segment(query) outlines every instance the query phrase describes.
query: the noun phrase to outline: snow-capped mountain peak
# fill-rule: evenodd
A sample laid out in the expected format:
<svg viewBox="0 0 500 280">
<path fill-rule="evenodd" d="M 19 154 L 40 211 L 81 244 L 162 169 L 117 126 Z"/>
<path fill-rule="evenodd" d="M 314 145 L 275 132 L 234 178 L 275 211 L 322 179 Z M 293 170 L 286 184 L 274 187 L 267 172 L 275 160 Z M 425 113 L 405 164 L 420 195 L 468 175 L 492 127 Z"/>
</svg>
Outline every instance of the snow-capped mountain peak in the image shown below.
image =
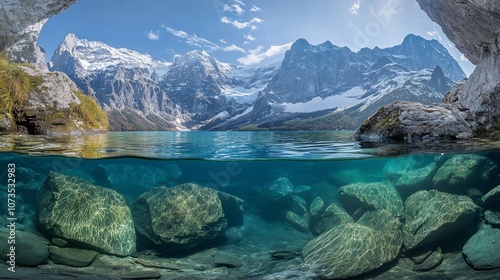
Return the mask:
<svg viewBox="0 0 500 280">
<path fill-rule="evenodd" d="M 156 59 L 149 55 L 140 53 L 126 48 L 114 48 L 102 42 L 96 41 L 91 41 L 84 39 L 80 39 L 74 34 L 68 34 L 55 52 L 49 65 L 49 69 L 66 72 L 64 68 L 70 57 L 74 62 L 75 66 L 70 66 L 82 77 L 92 74 L 93 72 L 120 67 L 127 69 L 142 69 L 148 71 L 150 77 L 154 72 L 158 77 L 167 73 L 171 63 Z"/>
</svg>

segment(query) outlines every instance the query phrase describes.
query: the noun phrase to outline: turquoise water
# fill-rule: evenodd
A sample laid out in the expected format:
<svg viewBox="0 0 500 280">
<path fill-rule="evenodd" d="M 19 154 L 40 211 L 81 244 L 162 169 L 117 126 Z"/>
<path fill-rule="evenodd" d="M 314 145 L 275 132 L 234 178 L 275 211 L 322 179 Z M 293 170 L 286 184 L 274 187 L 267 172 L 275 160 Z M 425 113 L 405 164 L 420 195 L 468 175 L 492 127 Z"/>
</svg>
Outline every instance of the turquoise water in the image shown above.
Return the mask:
<svg viewBox="0 0 500 280">
<path fill-rule="evenodd" d="M 89 241 L 101 238 L 91 229 L 72 236 L 56 221 L 59 214 L 65 222 L 83 211 L 87 220 L 76 221 L 76 227 L 94 223 L 106 206 L 113 205 L 107 198 L 95 204 L 105 207 L 89 215 L 92 206 L 83 200 L 84 192 L 93 186 L 97 188 L 91 201 L 101 199 L 108 190 L 118 193 L 127 209 L 131 211 L 135 234 L 133 241 L 136 246 L 122 255 L 130 255 L 139 261 L 168 262 L 177 269 L 165 269 L 167 264 L 148 266 L 158 270 L 163 280 L 182 276 L 188 279 L 312 279 L 325 275 L 324 261 L 312 258 L 303 250 L 309 242 L 343 223 L 339 213 L 326 210 L 332 205 L 341 207 L 352 223 L 361 223 L 365 214 L 401 205 L 391 218 L 398 219 L 401 231 L 411 219 L 403 208 L 407 199 L 417 192 L 433 190 L 469 199 L 478 209 L 471 221 L 462 219 L 444 238 L 432 240 L 414 251 L 403 253 L 411 245 L 400 245 L 394 256 L 381 262 L 390 266 L 425 249 L 433 251 L 439 246 L 449 260 L 460 255 L 463 246 L 482 224 L 497 227 L 483 217 L 486 209 L 498 214 L 497 208 L 483 205 L 481 198 L 499 184 L 500 150 L 494 148 L 496 143 L 482 142 L 461 142 L 398 144 L 360 143 L 353 140 L 350 131 L 332 132 L 135 132 L 54 138 L 39 136 L 2 136 L 0 159 L 2 223 L 8 224 L 7 204 L 9 165 L 15 166 L 15 177 L 17 230 L 33 232 L 50 240 L 55 236 L 66 240 L 71 248 L 90 249 L 109 256 L 121 254 Z M 154 211 L 165 213 L 163 227 L 164 233 L 176 227 L 184 227 L 172 236 L 162 238 L 155 225 L 150 226 Z M 100 256 L 88 266 L 105 278 L 117 272 Z M 381 277 L 388 271 L 387 266 L 378 265 L 350 276 Z M 116 231 L 110 215 L 105 219 L 110 238 Z M 340 251 L 334 258 L 363 263 Z M 57 194 L 57 188 L 84 188 L 72 193 Z M 56 208 L 62 196 L 73 208 Z M 51 221 L 41 221 L 46 209 L 53 211 Z M 173 197 L 172 190 L 179 190 L 175 206 L 165 198 Z M 145 192 L 161 199 L 160 203 L 145 200 Z M 413 264 L 403 268 L 402 275 L 415 273 Z M 348 191 L 356 188 L 367 193 L 356 196 Z M 123 239 L 119 245 L 107 239 L 107 245 L 118 247 L 125 246 Z M 39 269 L 52 269 L 53 263 L 40 265 Z M 49 200 L 42 203 L 47 192 L 55 193 Z M 220 193 L 228 194 L 233 197 L 225 202 Z M 351 250 L 366 250 L 358 244 Z M 225 260 L 216 260 L 220 254 L 226 256 Z M 238 198 L 244 201 L 244 205 L 236 203 Z M 199 196 L 205 190 L 214 191 Z M 82 269 L 78 273 L 91 273 Z"/>
</svg>

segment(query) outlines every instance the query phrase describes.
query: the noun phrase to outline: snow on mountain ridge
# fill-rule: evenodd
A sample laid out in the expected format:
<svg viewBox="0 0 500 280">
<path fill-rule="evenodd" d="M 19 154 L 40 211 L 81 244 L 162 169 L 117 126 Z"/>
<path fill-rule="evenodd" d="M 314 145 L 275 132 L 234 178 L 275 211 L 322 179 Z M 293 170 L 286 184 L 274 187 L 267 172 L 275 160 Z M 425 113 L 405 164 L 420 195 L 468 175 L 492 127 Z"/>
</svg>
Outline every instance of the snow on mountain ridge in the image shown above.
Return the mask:
<svg viewBox="0 0 500 280">
<path fill-rule="evenodd" d="M 146 69 L 151 77 L 154 73 L 160 77 L 165 75 L 172 63 L 156 59 L 147 54 L 142 54 L 136 51 L 124 48 L 114 48 L 102 42 L 96 41 L 90 41 L 86 39 L 80 39 L 74 34 L 68 34 L 62 43 L 56 51 L 57 55 L 61 56 L 67 51 L 78 63 L 80 67 L 80 75 L 85 76 L 92 74 L 92 72 L 115 68 L 119 66 L 128 69 Z"/>
</svg>

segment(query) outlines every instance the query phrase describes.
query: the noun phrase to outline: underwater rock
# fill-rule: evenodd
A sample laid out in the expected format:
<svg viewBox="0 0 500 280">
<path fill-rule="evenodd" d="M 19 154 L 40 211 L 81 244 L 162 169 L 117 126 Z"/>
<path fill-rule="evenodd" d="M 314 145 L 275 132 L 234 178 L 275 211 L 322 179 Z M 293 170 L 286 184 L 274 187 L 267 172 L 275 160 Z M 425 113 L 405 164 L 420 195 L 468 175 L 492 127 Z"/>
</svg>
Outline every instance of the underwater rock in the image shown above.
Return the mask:
<svg viewBox="0 0 500 280">
<path fill-rule="evenodd" d="M 290 210 L 300 216 L 302 216 L 308 212 L 307 209 L 307 202 L 301 197 L 294 194 L 291 197 L 289 208 L 289 210 Z"/>
<path fill-rule="evenodd" d="M 137 199 L 141 194 L 154 187 L 166 184 L 169 179 L 167 172 L 163 169 L 151 166 L 128 164 L 101 164 L 97 166 L 103 169 L 107 180 L 110 184 L 110 187 L 127 197 L 128 201 Z"/>
<path fill-rule="evenodd" d="M 360 208 L 367 210 L 387 209 L 396 215 L 403 215 L 403 203 L 400 196 L 392 185 L 387 182 L 377 182 L 375 183 L 354 183 L 341 187 L 338 192 L 339 201 L 341 202 L 348 212 L 353 212 Z"/>
<path fill-rule="evenodd" d="M 398 181 L 398 179 L 406 173 L 412 170 L 417 163 L 417 161 L 412 157 L 403 157 L 399 158 L 389 159 L 385 165 L 383 169 L 383 172 L 388 180 L 394 183 Z"/>
<path fill-rule="evenodd" d="M 325 204 L 321 197 L 316 197 L 311 203 L 309 207 L 309 212 L 312 217 L 315 217 L 320 215 L 324 212 L 325 208 Z"/>
<path fill-rule="evenodd" d="M 355 223 L 346 223 L 333 228 L 310 241 L 303 249 L 303 256 L 305 264 L 311 266 L 312 270 L 321 277 L 329 279 L 341 279 L 358 276 L 372 271 L 393 260 L 398 256 L 400 250 L 401 244 L 399 239 L 399 244 L 383 233 L 363 225 Z"/>
<path fill-rule="evenodd" d="M 271 202 L 277 202 L 282 201 L 290 197 L 294 192 L 294 188 L 291 182 L 285 177 L 281 177 L 276 180 L 270 184 L 269 184 L 263 189 L 262 194 L 265 199 Z"/>
<path fill-rule="evenodd" d="M 293 226 L 293 227 L 299 231 L 304 232 L 309 232 L 309 228 L 306 219 L 291 211 L 287 211 L 286 214 L 286 218 L 287 222 Z"/>
<path fill-rule="evenodd" d="M 437 267 L 442 263 L 444 256 L 439 247 L 438 247 L 436 251 L 432 252 L 424 261 L 416 266 L 413 270 L 419 272 L 429 271 Z"/>
<path fill-rule="evenodd" d="M 309 185 L 299 185 L 294 188 L 294 193 L 299 196 L 305 199 L 309 199 L 310 195 L 311 195 L 312 187 Z"/>
<path fill-rule="evenodd" d="M 483 229 L 471 237 L 463 247 L 463 253 L 467 263 L 475 269 L 487 269 L 500 268 L 500 229 Z"/>
<path fill-rule="evenodd" d="M 486 210 L 484 214 L 484 217 L 487 223 L 492 226 L 497 228 L 500 227 L 500 212 L 495 212 L 490 210 Z"/>
<path fill-rule="evenodd" d="M 90 265 L 98 253 L 95 251 L 81 249 L 75 248 L 62 248 L 55 246 L 49 246 L 50 258 L 53 262 L 57 264 L 61 264 L 74 267 L 85 267 Z"/>
<path fill-rule="evenodd" d="M 208 188 L 203 188 L 195 184 L 187 183 L 170 188 L 162 187 L 153 188 L 142 195 L 130 205 L 136 226 L 137 231 L 156 245 L 155 248 L 159 248 L 166 252 L 178 252 L 192 249 L 200 245 L 210 243 L 223 237 L 227 225 L 227 221 L 224 217 L 221 201 L 216 191 Z"/>
<path fill-rule="evenodd" d="M 271 259 L 274 260 L 288 260 L 293 259 L 301 254 L 294 252 L 286 250 L 281 250 L 279 251 L 275 251 L 271 253 Z"/>
<path fill-rule="evenodd" d="M 51 243 L 59 247 L 64 247 L 69 244 L 68 243 L 66 240 L 56 237 L 53 237 L 51 240 Z"/>
<path fill-rule="evenodd" d="M 500 209 L 500 185 L 490 191 L 481 198 L 482 202 L 482 206 L 487 209 L 493 208 L 496 209 Z"/>
<path fill-rule="evenodd" d="M 92 185 L 82 179 L 51 172 L 39 191 L 37 197 L 38 224 L 48 235 L 60 237 L 66 240 L 85 244 L 93 247 L 99 251 L 120 256 L 126 256 L 135 252 L 136 246 L 136 235 L 130 210 L 122 196 L 114 190 Z"/>
<path fill-rule="evenodd" d="M 25 266 L 37 266 L 46 263 L 49 256 L 48 245 L 48 241 L 42 237 L 26 231 L 16 231 L 15 240 L 15 259 L 16 265 Z M 10 248 L 12 245 L 7 242 L 9 239 L 10 231 L 5 228 L 0 230 L 0 259 L 7 262 L 10 257 L 6 255 L 10 253 Z"/>
<path fill-rule="evenodd" d="M 449 159 L 439 168 L 432 181 L 435 187 L 439 190 L 444 190 L 456 193 L 464 193 L 468 187 L 486 184 L 493 178 L 497 166 L 490 160 L 486 157 L 474 154 L 462 154 L 453 156 Z"/>
<path fill-rule="evenodd" d="M 479 209 L 469 197 L 450 194 L 433 190 L 428 191 L 419 191 L 410 196 L 405 202 L 405 211 L 406 221 L 403 232 L 403 242 L 406 249 L 410 250 L 437 242 L 445 238 L 458 233 L 462 230 L 469 228 L 473 225 L 477 218 L 477 213 Z"/>
<path fill-rule="evenodd" d="M 347 211 L 338 204 L 332 203 L 323 211 L 311 216 L 310 223 L 310 230 L 314 235 L 318 235 L 338 225 L 346 223 L 352 223 L 353 221 L 352 217 L 347 213 Z"/>
<path fill-rule="evenodd" d="M 98 270 L 105 271 L 110 274 L 108 276 L 109 279 L 157 279 L 161 277 L 161 274 L 159 270 L 154 268 L 144 267 L 141 263 L 140 259 L 130 257 L 120 258 L 115 256 L 105 255 L 98 255 L 95 259 L 92 265 Z"/>
<path fill-rule="evenodd" d="M 245 210 L 244 208 L 245 202 L 241 199 L 235 196 L 220 191 L 216 191 L 221 202 L 222 207 L 224 215 L 227 221 L 227 226 L 230 227 L 240 226 L 243 225 L 244 219 L 244 214 Z"/>
<path fill-rule="evenodd" d="M 221 266 L 229 268 L 238 268 L 242 266 L 243 265 L 241 261 L 238 256 L 231 254 L 223 252 L 218 252 L 214 254 L 213 260 L 215 265 L 217 266 Z"/>
<path fill-rule="evenodd" d="M 431 187 L 432 178 L 436 171 L 436 163 L 433 162 L 426 166 L 421 168 L 411 170 L 404 172 L 396 182 L 395 187 L 402 197 L 405 198 L 417 191 L 425 189 Z"/>
</svg>

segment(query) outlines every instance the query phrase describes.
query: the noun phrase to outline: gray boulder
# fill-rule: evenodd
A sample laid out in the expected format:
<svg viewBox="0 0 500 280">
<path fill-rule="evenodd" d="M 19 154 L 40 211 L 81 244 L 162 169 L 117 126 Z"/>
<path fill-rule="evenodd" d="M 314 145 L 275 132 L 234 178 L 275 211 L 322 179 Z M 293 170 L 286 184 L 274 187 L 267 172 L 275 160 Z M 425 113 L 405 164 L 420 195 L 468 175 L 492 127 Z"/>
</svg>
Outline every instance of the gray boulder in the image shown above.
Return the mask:
<svg viewBox="0 0 500 280">
<path fill-rule="evenodd" d="M 23 231 L 16 231 L 15 236 L 15 264 L 21 266 L 37 266 L 46 263 L 49 256 L 48 245 L 48 241 L 44 238 L 29 232 Z M 0 232 L 0 253 L 0 258 L 4 261 L 10 261 L 10 248 L 13 244 L 8 243 L 10 232 L 6 229 L 1 229 Z"/>
<path fill-rule="evenodd" d="M 49 249 L 50 254 L 50 258 L 53 262 L 57 264 L 61 264 L 74 267 L 85 267 L 90 265 L 98 253 L 95 251 L 88 250 L 76 248 L 61 248 L 57 246 L 50 246 Z"/>
<path fill-rule="evenodd" d="M 470 228 L 477 219 L 477 213 L 479 209 L 469 197 L 450 194 L 433 190 L 428 191 L 420 191 L 413 194 L 405 201 L 405 211 L 406 221 L 403 232 L 403 242 L 406 249 L 411 250 L 428 245 L 432 244 L 459 233 L 464 229 Z"/>
<path fill-rule="evenodd" d="M 500 212 L 495 212 L 490 210 L 486 210 L 484 214 L 485 221 L 490 225 L 497 228 L 500 227 Z"/>
<path fill-rule="evenodd" d="M 170 188 L 162 187 L 153 188 L 142 195 L 130 205 L 136 226 L 138 232 L 157 245 L 156 247 L 167 252 L 177 252 L 189 250 L 201 245 L 209 243 L 219 239 L 223 237 L 227 226 L 227 221 L 225 218 L 220 198 L 215 190 L 207 188 L 203 188 L 195 184 L 187 183 Z"/>
<path fill-rule="evenodd" d="M 135 252 L 136 246 L 136 236 L 131 213 L 123 197 L 114 190 L 92 185 L 82 179 L 51 172 L 37 194 L 37 204 L 38 222 L 41 228 L 49 235 L 62 238 L 71 242 L 82 243 L 104 253 L 122 256 L 126 256 Z"/>
<path fill-rule="evenodd" d="M 463 254 L 468 264 L 475 269 L 487 269 L 500 268 L 500 229 L 483 229 L 471 237 L 463 247 Z"/>
<path fill-rule="evenodd" d="M 401 158 L 396 158 L 388 160 L 383 169 L 383 171 L 387 179 L 392 182 L 397 182 L 399 178 L 408 172 L 412 170 L 417 163 L 415 159 L 412 157 L 399 157 Z"/>
</svg>

